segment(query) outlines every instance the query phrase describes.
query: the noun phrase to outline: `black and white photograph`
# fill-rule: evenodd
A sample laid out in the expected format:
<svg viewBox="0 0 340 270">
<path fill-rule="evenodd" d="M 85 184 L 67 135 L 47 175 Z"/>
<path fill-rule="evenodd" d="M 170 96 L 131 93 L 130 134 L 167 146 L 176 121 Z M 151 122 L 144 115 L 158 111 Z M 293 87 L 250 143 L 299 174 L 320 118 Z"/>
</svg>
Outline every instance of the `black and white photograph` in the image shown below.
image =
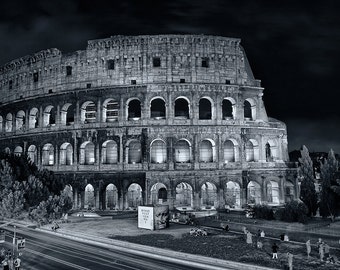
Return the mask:
<svg viewBox="0 0 340 270">
<path fill-rule="evenodd" d="M 340 2 L 335 0 L 316 1 L 216 0 L 59 0 L 2 0 L 0 4 L 0 260 L 2 270 L 179 270 L 192 269 L 215 270 L 285 270 L 340 269 L 340 89 Z"/>
</svg>

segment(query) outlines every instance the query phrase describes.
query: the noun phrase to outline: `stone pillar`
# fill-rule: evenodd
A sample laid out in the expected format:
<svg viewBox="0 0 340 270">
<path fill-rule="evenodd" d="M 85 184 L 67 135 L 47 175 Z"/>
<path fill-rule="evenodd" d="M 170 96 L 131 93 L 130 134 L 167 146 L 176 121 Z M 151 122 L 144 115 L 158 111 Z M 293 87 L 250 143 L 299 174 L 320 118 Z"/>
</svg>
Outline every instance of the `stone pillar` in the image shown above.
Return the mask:
<svg viewBox="0 0 340 270">
<path fill-rule="evenodd" d="M 85 190 L 84 189 L 80 191 L 80 209 L 84 209 L 85 201 Z"/>
<path fill-rule="evenodd" d="M 77 188 L 73 188 L 73 207 L 71 208 L 75 209 L 78 209 L 78 190 Z"/>
<path fill-rule="evenodd" d="M 102 117 L 102 112 L 101 99 L 99 98 L 97 102 L 97 112 L 96 119 L 96 123 L 101 123 Z"/>
<path fill-rule="evenodd" d="M 95 192 L 95 209 L 97 210 L 101 209 L 100 198 L 100 194 L 99 187 Z"/>
<path fill-rule="evenodd" d="M 44 119 L 43 118 L 43 108 L 44 107 L 40 106 L 39 111 L 39 116 L 38 123 L 39 121 L 38 125 L 40 128 L 44 126 L 43 123 Z"/>
<path fill-rule="evenodd" d="M 119 164 L 123 164 L 124 160 L 124 151 L 122 134 L 119 134 Z"/>
<path fill-rule="evenodd" d="M 226 204 L 224 196 L 224 188 L 219 188 L 217 195 L 218 201 L 218 209 L 225 209 L 225 204 Z"/>
<path fill-rule="evenodd" d="M 124 210 L 124 195 L 122 190 L 119 194 L 118 192 L 118 206 L 119 210 Z"/>
<path fill-rule="evenodd" d="M 59 162 L 60 164 L 59 160 L 60 154 L 59 156 L 60 152 L 59 154 L 59 148 L 57 144 L 55 145 L 54 146 L 55 152 L 54 154 L 54 159 L 55 157 L 54 165 L 58 168 L 59 166 Z"/>
<path fill-rule="evenodd" d="M 75 124 L 79 124 L 81 122 L 80 115 L 80 107 L 79 100 L 77 100 L 76 105 L 75 111 L 74 122 Z"/>
<path fill-rule="evenodd" d="M 285 202 L 285 194 L 284 177 L 281 175 L 279 175 L 280 180 L 279 183 L 279 202 L 280 204 L 284 204 Z"/>
<path fill-rule="evenodd" d="M 175 206 L 174 208 L 175 200 L 175 195 L 176 191 L 171 189 L 169 190 L 167 190 L 167 201 L 169 206 L 169 210 L 171 211 L 174 210 Z"/>
</svg>

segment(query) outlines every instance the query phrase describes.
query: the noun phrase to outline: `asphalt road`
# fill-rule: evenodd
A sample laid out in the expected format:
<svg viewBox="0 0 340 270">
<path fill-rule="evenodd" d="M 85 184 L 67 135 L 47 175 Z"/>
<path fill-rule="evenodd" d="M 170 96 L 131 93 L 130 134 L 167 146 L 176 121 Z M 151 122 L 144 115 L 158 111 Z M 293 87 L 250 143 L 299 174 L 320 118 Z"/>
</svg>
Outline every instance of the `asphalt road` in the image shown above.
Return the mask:
<svg viewBox="0 0 340 270">
<path fill-rule="evenodd" d="M 185 266 L 177 264 L 165 262 L 161 260 L 134 255 L 119 251 L 102 248 L 78 242 L 26 228 L 16 228 L 17 237 L 24 237 L 26 240 L 26 245 L 22 252 L 21 260 L 22 260 L 22 270 L 69 270 L 73 269 L 86 270 L 104 270 L 108 269 L 133 270 L 146 269 L 144 270 L 161 269 L 177 270 L 186 269 L 197 269 L 197 268 Z M 5 249 L 12 249 L 13 228 L 6 227 L 6 238 Z M 5 245 L 0 243 L 0 247 Z"/>
</svg>

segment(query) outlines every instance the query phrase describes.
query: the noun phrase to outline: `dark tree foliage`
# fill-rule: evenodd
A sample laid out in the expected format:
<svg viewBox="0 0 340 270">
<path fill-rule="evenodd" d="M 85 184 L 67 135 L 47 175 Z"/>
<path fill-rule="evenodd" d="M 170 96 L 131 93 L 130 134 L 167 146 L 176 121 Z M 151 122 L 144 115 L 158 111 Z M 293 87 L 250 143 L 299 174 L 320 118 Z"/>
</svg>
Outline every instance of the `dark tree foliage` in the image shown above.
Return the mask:
<svg viewBox="0 0 340 270">
<path fill-rule="evenodd" d="M 296 201 L 292 201 L 285 204 L 284 208 L 281 208 L 276 211 L 274 215 L 275 219 L 283 221 L 291 222 L 295 222 L 306 223 L 308 219 L 308 209 L 306 205 L 302 202 Z"/>
<path fill-rule="evenodd" d="M 314 177 L 313 164 L 311 159 L 309 155 L 309 152 L 306 146 L 303 146 L 301 153 L 301 157 L 299 160 L 300 165 L 298 169 L 299 177 L 301 178 L 300 195 L 300 199 L 304 202 L 308 209 L 308 216 L 315 216 L 318 207 L 317 200 L 317 196 L 315 188 Z"/>
<path fill-rule="evenodd" d="M 257 205 L 254 206 L 253 211 L 254 218 L 270 220 L 273 220 L 274 218 L 274 214 L 273 210 L 270 206 L 257 204 Z"/>
</svg>

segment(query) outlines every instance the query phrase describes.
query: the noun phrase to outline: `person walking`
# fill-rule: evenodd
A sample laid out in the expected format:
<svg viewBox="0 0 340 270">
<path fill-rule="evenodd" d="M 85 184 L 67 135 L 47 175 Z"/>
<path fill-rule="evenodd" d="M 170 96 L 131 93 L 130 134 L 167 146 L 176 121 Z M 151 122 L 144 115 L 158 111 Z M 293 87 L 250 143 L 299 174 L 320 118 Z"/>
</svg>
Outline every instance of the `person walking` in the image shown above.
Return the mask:
<svg viewBox="0 0 340 270">
<path fill-rule="evenodd" d="M 272 254 L 272 259 L 278 259 L 278 254 L 277 256 L 278 248 L 278 247 L 274 241 L 273 247 L 272 245 L 272 250 L 273 256 Z"/>
<path fill-rule="evenodd" d="M 307 240 L 306 245 L 307 254 L 308 258 L 310 257 L 311 249 L 311 247 L 310 240 Z"/>
<path fill-rule="evenodd" d="M 3 267 L 3 270 L 9 270 L 9 262 L 7 257 L 5 257 L 5 259 L 1 262 Z"/>
<path fill-rule="evenodd" d="M 20 270 L 21 262 L 21 260 L 18 256 L 14 261 L 15 270 Z"/>
<path fill-rule="evenodd" d="M 289 251 L 287 254 L 288 264 L 289 270 L 293 270 L 293 253 L 292 255 Z"/>
<path fill-rule="evenodd" d="M 324 243 L 322 242 L 319 246 L 319 250 L 320 260 L 323 261 L 324 257 Z"/>
<path fill-rule="evenodd" d="M 249 244 L 253 244 L 252 238 L 252 234 L 248 231 L 246 235 L 246 243 Z"/>
</svg>

